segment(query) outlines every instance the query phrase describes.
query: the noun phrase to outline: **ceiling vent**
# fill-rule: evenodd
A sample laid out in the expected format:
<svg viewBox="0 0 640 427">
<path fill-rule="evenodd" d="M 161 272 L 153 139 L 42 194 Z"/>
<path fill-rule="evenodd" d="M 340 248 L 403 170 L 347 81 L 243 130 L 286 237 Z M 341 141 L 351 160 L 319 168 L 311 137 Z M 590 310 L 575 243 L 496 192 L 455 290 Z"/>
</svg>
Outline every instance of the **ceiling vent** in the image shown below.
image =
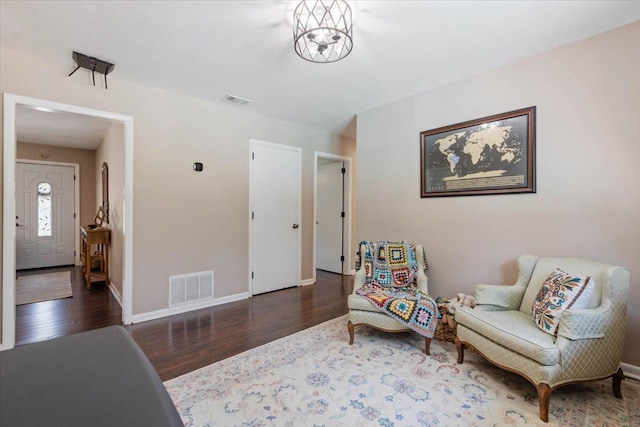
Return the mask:
<svg viewBox="0 0 640 427">
<path fill-rule="evenodd" d="M 232 95 L 227 94 L 223 99 L 223 101 L 241 105 L 246 105 L 253 102 L 253 101 L 248 99 L 239 97 Z"/>
</svg>

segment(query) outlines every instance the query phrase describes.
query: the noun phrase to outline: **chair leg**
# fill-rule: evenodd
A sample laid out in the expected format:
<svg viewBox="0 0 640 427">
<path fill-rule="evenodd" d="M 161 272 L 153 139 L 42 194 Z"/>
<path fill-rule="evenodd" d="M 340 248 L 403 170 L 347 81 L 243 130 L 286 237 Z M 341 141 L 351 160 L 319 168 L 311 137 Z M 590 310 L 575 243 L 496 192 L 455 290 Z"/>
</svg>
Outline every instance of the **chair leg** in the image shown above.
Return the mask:
<svg viewBox="0 0 640 427">
<path fill-rule="evenodd" d="M 619 399 L 622 399 L 623 397 L 621 393 L 621 384 L 624 378 L 624 374 L 621 368 L 619 368 L 617 372 L 613 375 L 613 383 L 612 381 L 613 392 L 614 396 Z"/>
<path fill-rule="evenodd" d="M 458 364 L 462 364 L 464 360 L 464 347 L 462 343 L 460 341 L 456 335 L 455 340 L 455 344 L 457 349 L 458 355 L 457 362 Z"/>
<path fill-rule="evenodd" d="M 425 353 L 426 355 L 430 355 L 430 348 L 431 338 L 429 338 L 425 337 Z"/>
<path fill-rule="evenodd" d="M 539 409 L 540 419 L 544 422 L 548 422 L 549 408 L 551 389 L 548 384 L 543 383 L 537 385 L 538 396 L 539 400 Z"/>
<path fill-rule="evenodd" d="M 349 343 L 349 345 L 353 345 L 354 339 L 354 333 L 355 325 L 349 320 L 347 324 L 348 329 L 350 338 Z"/>
</svg>

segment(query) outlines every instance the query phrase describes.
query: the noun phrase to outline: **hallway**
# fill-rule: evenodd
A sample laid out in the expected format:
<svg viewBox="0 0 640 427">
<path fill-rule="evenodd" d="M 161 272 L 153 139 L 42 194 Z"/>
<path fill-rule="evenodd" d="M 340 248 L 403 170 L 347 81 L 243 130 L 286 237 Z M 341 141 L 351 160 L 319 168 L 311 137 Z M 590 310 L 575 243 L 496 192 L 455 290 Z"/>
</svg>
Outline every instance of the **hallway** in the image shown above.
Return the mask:
<svg viewBox="0 0 640 427">
<path fill-rule="evenodd" d="M 94 284 L 92 290 L 87 289 L 84 283 L 81 267 L 69 266 L 17 271 L 18 276 L 63 271 L 71 271 L 71 277 L 72 297 L 16 306 L 16 346 L 42 341 L 57 337 L 69 335 L 112 325 L 122 325 L 122 312 L 120 306 L 108 287 L 101 283 Z"/>
</svg>

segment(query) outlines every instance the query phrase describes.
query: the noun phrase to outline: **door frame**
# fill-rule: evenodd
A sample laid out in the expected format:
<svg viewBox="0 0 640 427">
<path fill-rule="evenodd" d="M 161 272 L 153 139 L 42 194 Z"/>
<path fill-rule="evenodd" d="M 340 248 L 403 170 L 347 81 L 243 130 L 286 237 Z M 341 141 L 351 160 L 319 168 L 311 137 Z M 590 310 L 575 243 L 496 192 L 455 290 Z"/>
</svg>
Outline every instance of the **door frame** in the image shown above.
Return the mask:
<svg viewBox="0 0 640 427">
<path fill-rule="evenodd" d="M 309 284 L 316 282 L 316 276 L 317 236 L 317 230 L 316 226 L 317 218 L 317 195 L 318 173 L 318 159 L 321 158 L 335 160 L 344 162 L 346 171 L 345 174 L 344 204 L 346 209 L 343 236 L 345 244 L 345 262 L 343 266 L 343 275 L 351 275 L 355 273 L 351 268 L 352 253 L 351 246 L 352 214 L 352 158 L 325 152 L 314 151 L 313 188 L 313 262 L 313 275 L 312 280 Z"/>
<path fill-rule="evenodd" d="M 256 139 L 250 139 L 248 156 L 249 164 L 249 202 L 248 206 L 249 242 L 248 254 L 249 258 L 248 281 L 248 292 L 250 297 L 254 296 L 252 275 L 253 267 L 253 242 L 252 199 L 252 180 L 253 176 L 252 157 L 253 147 L 257 145 L 283 150 L 298 152 L 298 180 L 297 184 L 298 200 L 297 213 L 299 220 L 300 229 L 297 235 L 297 260 L 296 264 L 297 268 L 296 275 L 296 279 L 299 287 L 301 285 L 302 239 L 303 224 L 302 217 L 302 148 L 288 145 L 273 143 Z"/>
<path fill-rule="evenodd" d="M 132 319 L 133 233 L 133 156 L 134 150 L 133 117 L 126 115 L 40 99 L 5 93 L 3 97 L 3 212 L 2 311 L 2 335 L 0 343 L 0 351 L 15 347 L 15 260 L 16 256 L 15 249 L 15 167 L 17 147 L 16 122 L 16 110 L 19 105 L 41 110 L 73 113 L 102 118 L 123 124 L 124 131 L 125 163 L 123 221 L 124 244 L 123 269 L 122 320 L 123 324 L 130 324 Z"/>
<path fill-rule="evenodd" d="M 74 167 L 74 214 L 75 212 L 74 221 L 74 263 L 76 266 L 80 266 L 80 246 L 78 232 L 80 225 L 80 199 L 79 194 L 80 172 L 79 163 L 74 163 L 60 162 L 23 159 L 16 159 L 16 163 L 24 163 L 42 165 L 51 166 Z"/>
</svg>

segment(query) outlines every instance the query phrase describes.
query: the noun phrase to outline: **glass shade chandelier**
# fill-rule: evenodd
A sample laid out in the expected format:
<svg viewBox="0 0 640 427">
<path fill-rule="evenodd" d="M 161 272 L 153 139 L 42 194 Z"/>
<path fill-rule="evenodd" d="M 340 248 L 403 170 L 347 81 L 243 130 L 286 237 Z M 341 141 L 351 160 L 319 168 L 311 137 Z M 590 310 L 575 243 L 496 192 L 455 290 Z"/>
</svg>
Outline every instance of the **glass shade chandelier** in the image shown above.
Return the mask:
<svg viewBox="0 0 640 427">
<path fill-rule="evenodd" d="M 337 61 L 347 56 L 351 51 L 353 46 L 352 31 L 352 10 L 345 0 L 302 0 L 294 10 L 293 30 L 294 34 L 294 49 L 299 56 L 308 61 L 318 63 L 328 63 Z"/>
</svg>

